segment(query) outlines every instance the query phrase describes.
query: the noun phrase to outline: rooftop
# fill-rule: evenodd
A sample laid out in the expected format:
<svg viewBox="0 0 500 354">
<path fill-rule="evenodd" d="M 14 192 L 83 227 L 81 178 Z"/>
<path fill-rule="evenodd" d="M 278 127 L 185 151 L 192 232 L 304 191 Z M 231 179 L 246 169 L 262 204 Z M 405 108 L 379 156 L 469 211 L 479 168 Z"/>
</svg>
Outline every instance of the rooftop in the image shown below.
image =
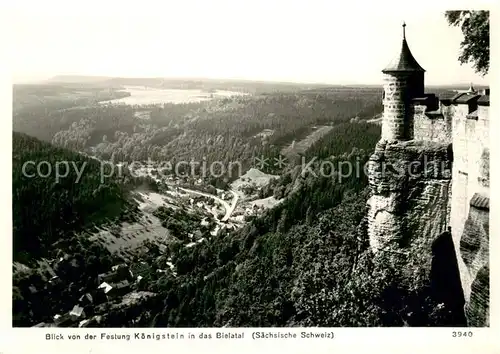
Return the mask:
<svg viewBox="0 0 500 354">
<path fill-rule="evenodd" d="M 488 95 L 482 95 L 478 100 L 478 105 L 485 106 L 489 106 L 490 100 L 490 96 Z"/>
<path fill-rule="evenodd" d="M 104 289 L 104 293 L 108 293 L 113 287 L 107 283 L 105 282 L 104 282 L 100 285 L 99 285 L 98 289 Z"/>
<path fill-rule="evenodd" d="M 441 100 L 451 100 L 457 95 L 456 92 L 450 91 L 446 91 L 438 94 L 438 98 Z"/>
<path fill-rule="evenodd" d="M 57 326 L 53 323 L 48 323 L 42 322 L 40 323 L 39 323 L 34 326 L 31 327 L 55 327 Z"/>
<path fill-rule="evenodd" d="M 454 95 L 450 95 L 450 93 L 440 94 L 439 99 L 442 103 L 449 104 L 453 103 L 456 104 L 473 104 L 477 103 L 477 105 L 482 106 L 489 106 L 490 98 L 489 91 L 488 89 L 487 93 L 477 93 L 479 92 L 471 93 L 465 92 L 455 93 Z"/>
<path fill-rule="evenodd" d="M 471 102 L 480 98 L 481 96 L 474 93 L 468 94 L 470 93 L 463 93 L 456 95 L 452 100 L 453 102 L 458 103 L 467 103 Z"/>
<path fill-rule="evenodd" d="M 74 316 L 78 317 L 82 315 L 84 310 L 83 307 L 81 307 L 77 305 L 75 305 L 72 310 L 71 310 L 69 314 Z"/>
<path fill-rule="evenodd" d="M 119 282 L 115 284 L 114 283 L 114 287 L 119 289 L 124 288 L 130 286 L 130 283 L 126 280 L 124 280 Z"/>
<path fill-rule="evenodd" d="M 405 30 L 406 24 L 403 24 L 403 38 L 401 52 L 382 72 L 386 73 L 387 72 L 425 72 L 425 70 L 421 67 L 413 56 L 410 50 L 406 40 L 405 34 Z"/>
<path fill-rule="evenodd" d="M 489 198 L 485 196 L 480 195 L 479 193 L 475 193 L 472 198 L 470 202 L 470 205 L 479 209 L 482 209 L 489 210 Z"/>
</svg>

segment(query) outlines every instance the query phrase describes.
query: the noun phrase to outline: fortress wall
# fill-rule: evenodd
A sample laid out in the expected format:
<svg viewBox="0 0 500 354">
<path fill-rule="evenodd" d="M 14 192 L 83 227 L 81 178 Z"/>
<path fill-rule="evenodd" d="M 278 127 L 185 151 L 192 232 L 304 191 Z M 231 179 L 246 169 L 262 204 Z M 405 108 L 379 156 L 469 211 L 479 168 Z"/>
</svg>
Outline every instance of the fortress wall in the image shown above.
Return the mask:
<svg viewBox="0 0 500 354">
<path fill-rule="evenodd" d="M 448 109 L 442 110 L 442 114 L 436 115 L 427 115 L 426 113 L 427 107 L 423 105 L 415 105 L 413 109 L 414 135 L 414 139 L 423 141 L 425 140 L 445 143 L 446 142 L 452 143 L 452 112 Z"/>
<path fill-rule="evenodd" d="M 453 140 L 452 138 L 454 160 L 453 165 L 452 201 L 450 222 L 451 222 L 453 240 L 456 249 L 458 252 L 460 235 L 462 234 L 464 225 L 468 211 L 469 203 L 467 188 L 469 184 L 468 151 L 468 147 L 466 135 L 466 116 L 468 113 L 468 106 L 464 105 L 457 105 L 455 108 L 455 113 L 452 118 L 452 122 Z"/>
<path fill-rule="evenodd" d="M 473 196 L 477 193 L 489 198 L 489 116 L 488 107 L 479 106 L 477 112 L 477 120 L 472 117 L 466 117 L 469 113 L 469 106 L 462 104 L 457 106 L 453 118 L 453 150 L 454 154 L 451 211 L 451 220 L 452 234 L 458 260 L 462 285 L 466 302 L 471 298 L 471 287 L 479 270 L 477 266 L 468 266 L 464 261 L 468 256 L 463 252 L 467 252 L 467 245 L 464 249 L 461 245 L 470 243 L 472 239 L 478 238 L 475 242 L 484 243 L 489 237 L 483 226 L 479 227 L 484 231 L 479 233 L 473 230 L 489 221 L 484 219 L 485 212 L 480 213 L 476 210 L 472 210 L 470 203 Z M 488 257 L 485 253 L 481 253 L 478 262 L 484 265 Z M 475 215 L 483 215 L 480 222 Z"/>
</svg>

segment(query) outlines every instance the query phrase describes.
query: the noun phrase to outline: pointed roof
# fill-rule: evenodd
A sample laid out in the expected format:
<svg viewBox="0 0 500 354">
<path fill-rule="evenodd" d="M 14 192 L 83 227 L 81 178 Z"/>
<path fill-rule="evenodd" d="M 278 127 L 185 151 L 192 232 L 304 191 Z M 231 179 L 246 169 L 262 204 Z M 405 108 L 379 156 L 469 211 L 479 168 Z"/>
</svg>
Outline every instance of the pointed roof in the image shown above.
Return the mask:
<svg viewBox="0 0 500 354">
<path fill-rule="evenodd" d="M 425 72 L 425 70 L 421 67 L 413 56 L 409 48 L 406 40 L 405 31 L 406 24 L 403 22 L 403 38 L 401 51 L 398 57 L 397 57 L 381 72 Z"/>
<path fill-rule="evenodd" d="M 475 193 L 472 198 L 470 202 L 470 205 L 479 209 L 484 209 L 489 210 L 489 197 L 482 195 L 478 193 Z"/>
<path fill-rule="evenodd" d="M 474 89 L 473 84 L 471 81 L 470 86 L 467 92 L 468 93 L 475 93 L 478 92 Z"/>
</svg>

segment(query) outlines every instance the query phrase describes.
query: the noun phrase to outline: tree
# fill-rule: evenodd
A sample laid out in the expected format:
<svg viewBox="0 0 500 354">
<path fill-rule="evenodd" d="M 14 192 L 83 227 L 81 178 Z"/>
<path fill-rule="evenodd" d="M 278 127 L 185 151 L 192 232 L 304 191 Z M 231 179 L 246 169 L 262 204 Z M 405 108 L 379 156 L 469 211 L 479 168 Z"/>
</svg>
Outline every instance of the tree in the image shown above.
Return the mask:
<svg viewBox="0 0 500 354">
<path fill-rule="evenodd" d="M 282 233 L 286 232 L 288 220 L 288 214 L 286 209 L 283 209 L 281 216 L 278 222 L 277 229 L 278 232 Z"/>
<path fill-rule="evenodd" d="M 314 212 L 311 206 L 309 206 L 306 212 L 306 223 L 311 225 L 314 219 Z"/>
<path fill-rule="evenodd" d="M 460 45 L 461 51 L 460 55 L 458 59 L 461 64 L 472 63 L 476 72 L 484 76 L 488 73 L 489 69 L 490 54 L 489 41 L 489 11 L 448 11 L 444 14 L 450 26 L 456 26 L 461 28 L 464 38 Z"/>
</svg>

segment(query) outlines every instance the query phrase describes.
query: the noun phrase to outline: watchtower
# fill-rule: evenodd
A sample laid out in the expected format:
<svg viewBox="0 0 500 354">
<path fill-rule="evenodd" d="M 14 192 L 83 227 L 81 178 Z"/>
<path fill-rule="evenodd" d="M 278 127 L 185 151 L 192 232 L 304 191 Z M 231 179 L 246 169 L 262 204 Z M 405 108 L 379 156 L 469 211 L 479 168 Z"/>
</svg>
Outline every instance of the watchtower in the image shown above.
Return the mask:
<svg viewBox="0 0 500 354">
<path fill-rule="evenodd" d="M 400 53 L 382 72 L 384 76 L 384 90 L 383 103 L 384 107 L 382 131 L 382 140 L 392 141 L 395 140 L 411 140 L 413 136 L 413 114 L 411 104 L 412 98 L 421 97 L 424 95 L 424 75 L 425 71 L 418 63 L 413 56 L 408 46 L 406 39 L 405 30 L 406 24 L 403 24 L 403 36 L 402 45 Z"/>
</svg>

